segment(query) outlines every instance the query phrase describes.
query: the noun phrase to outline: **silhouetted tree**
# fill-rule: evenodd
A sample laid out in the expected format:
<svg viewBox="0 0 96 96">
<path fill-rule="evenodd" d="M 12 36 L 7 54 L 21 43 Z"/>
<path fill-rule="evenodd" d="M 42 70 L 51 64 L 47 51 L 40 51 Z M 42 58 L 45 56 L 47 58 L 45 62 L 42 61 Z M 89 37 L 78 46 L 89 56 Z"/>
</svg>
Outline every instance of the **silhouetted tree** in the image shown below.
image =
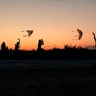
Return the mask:
<svg viewBox="0 0 96 96">
<path fill-rule="evenodd" d="M 41 46 L 45 44 L 44 43 L 43 39 L 39 39 L 38 44 L 38 50 L 41 50 Z"/>
<path fill-rule="evenodd" d="M 64 49 L 71 49 L 72 47 L 66 44 L 64 47 Z"/>
<path fill-rule="evenodd" d="M 18 50 L 20 47 L 20 39 L 18 37 L 18 42 L 16 42 L 15 46 L 15 50 Z"/>
</svg>

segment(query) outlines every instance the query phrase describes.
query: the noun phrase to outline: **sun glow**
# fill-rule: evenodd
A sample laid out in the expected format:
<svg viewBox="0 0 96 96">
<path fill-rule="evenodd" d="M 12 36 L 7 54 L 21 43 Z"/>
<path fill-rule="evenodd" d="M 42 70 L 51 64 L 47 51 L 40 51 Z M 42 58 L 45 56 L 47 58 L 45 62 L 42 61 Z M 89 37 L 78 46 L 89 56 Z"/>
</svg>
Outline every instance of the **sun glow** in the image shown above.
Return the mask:
<svg viewBox="0 0 96 96">
<path fill-rule="evenodd" d="M 0 19 L 1 19 L 0 26 L 0 44 L 4 41 L 8 47 L 13 49 L 15 48 L 15 44 L 18 40 L 19 37 L 21 41 L 20 44 L 20 49 L 29 50 L 37 49 L 39 39 L 43 39 L 44 40 L 44 44 L 41 48 L 48 49 L 54 48 L 54 46 L 60 48 L 64 48 L 64 45 L 68 44 L 69 45 L 86 47 L 87 46 L 94 46 L 94 39 L 92 35 L 92 32 L 96 33 L 96 26 L 95 28 L 96 23 L 95 21 L 96 13 L 95 8 L 96 10 L 96 2 L 94 1 L 89 3 L 89 2 L 65 2 L 56 2 L 55 0 L 51 2 L 44 0 L 13 0 L 15 1 L 9 0 L 3 0 L 5 1 L 0 1 L 0 10 L 1 14 Z M 78 35 L 79 34 L 75 31 L 78 27 L 79 28 L 83 31 L 83 35 L 81 40 L 75 40 L 74 36 Z M 26 32 L 20 32 L 24 30 L 34 30 L 33 34 L 29 37 L 24 37 L 22 36 L 26 34 Z"/>
</svg>

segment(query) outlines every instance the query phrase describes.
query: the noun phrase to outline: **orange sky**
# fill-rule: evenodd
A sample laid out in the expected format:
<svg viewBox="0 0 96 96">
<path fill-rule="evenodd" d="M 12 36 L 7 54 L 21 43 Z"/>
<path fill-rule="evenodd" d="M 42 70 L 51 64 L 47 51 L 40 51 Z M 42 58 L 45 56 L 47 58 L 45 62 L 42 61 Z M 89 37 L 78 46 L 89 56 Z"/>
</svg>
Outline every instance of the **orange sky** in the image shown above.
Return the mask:
<svg viewBox="0 0 96 96">
<path fill-rule="evenodd" d="M 6 45 L 10 48 L 14 49 L 15 44 L 18 40 L 19 37 L 21 41 L 21 45 L 20 49 L 30 50 L 33 49 L 37 49 L 38 40 L 41 39 L 43 39 L 45 44 L 42 47 L 46 49 L 49 49 L 54 47 L 55 46 L 61 48 L 63 48 L 65 44 L 81 46 L 94 46 L 94 40 L 92 35 L 92 31 L 96 33 L 96 18 L 96 10 L 95 12 L 96 6 L 96 1 L 94 0 L 78 0 L 78 3 L 77 0 L 33 0 L 0 0 L 0 13 L 1 11 L 0 20 L 0 45 L 4 40 L 6 43 Z M 82 30 L 84 35 L 83 36 L 81 40 L 74 40 L 75 38 L 74 36 L 79 34 L 75 31 L 78 28 Z M 25 30 L 30 29 L 34 30 L 33 35 L 32 33 L 31 37 L 24 37 L 22 36 L 27 34 L 27 32 L 20 32 L 23 31 L 27 31 Z"/>
</svg>

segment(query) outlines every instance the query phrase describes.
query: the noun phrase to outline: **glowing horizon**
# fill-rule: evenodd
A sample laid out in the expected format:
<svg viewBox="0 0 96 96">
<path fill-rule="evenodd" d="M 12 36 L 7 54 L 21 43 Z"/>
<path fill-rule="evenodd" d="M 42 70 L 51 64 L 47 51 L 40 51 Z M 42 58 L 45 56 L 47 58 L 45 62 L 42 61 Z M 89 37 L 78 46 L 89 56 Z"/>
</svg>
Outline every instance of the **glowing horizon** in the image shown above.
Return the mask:
<svg viewBox="0 0 96 96">
<path fill-rule="evenodd" d="M 0 0 L 0 10 L 1 14 L 0 19 L 1 19 L 0 26 L 0 44 L 4 41 L 8 47 L 14 49 L 15 45 L 15 44 L 18 40 L 19 37 L 21 41 L 20 45 L 21 45 L 20 49 L 28 50 L 37 49 L 38 41 L 39 39 L 43 39 L 44 40 L 44 44 L 41 48 L 48 49 L 54 48 L 54 46 L 60 48 L 64 48 L 64 45 L 68 44 L 69 45 L 86 47 L 87 46 L 94 46 L 94 40 L 92 35 L 93 34 L 91 33 L 96 31 L 95 25 L 96 25 L 95 19 L 96 15 L 95 8 L 96 10 L 96 0 L 88 0 L 77 2 L 76 0 L 72 0 L 67 2 L 66 0 L 51 0 L 53 1 L 47 0 Z M 75 31 L 77 28 L 81 29 L 83 32 L 84 33 L 82 39 L 80 40 L 75 40 L 73 39 L 77 39 L 73 37 L 79 33 Z M 34 30 L 33 34 L 29 37 L 24 37 L 22 36 L 28 34 L 25 32 L 20 32 L 27 30 Z"/>
</svg>

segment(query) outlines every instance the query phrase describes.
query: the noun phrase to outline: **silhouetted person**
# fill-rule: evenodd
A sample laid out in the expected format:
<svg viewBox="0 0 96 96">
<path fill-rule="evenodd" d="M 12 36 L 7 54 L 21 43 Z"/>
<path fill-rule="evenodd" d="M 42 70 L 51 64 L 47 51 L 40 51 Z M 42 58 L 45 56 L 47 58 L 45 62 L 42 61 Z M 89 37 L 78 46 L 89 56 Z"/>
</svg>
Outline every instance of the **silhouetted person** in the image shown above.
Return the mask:
<svg viewBox="0 0 96 96">
<path fill-rule="evenodd" d="M 92 32 L 92 33 L 94 37 L 95 45 L 95 49 L 96 47 L 96 37 L 94 32 Z"/>
<path fill-rule="evenodd" d="M 16 42 L 15 47 L 16 52 L 20 47 L 20 39 L 18 37 L 18 42 Z"/>
<path fill-rule="evenodd" d="M 44 43 L 43 39 L 39 39 L 38 44 L 38 50 L 41 50 L 41 46 L 45 44 Z"/>
<path fill-rule="evenodd" d="M 1 51 L 6 51 L 8 47 L 7 48 L 5 43 L 4 41 L 1 45 Z"/>
<path fill-rule="evenodd" d="M 1 47 L 1 51 L 2 57 L 3 59 L 8 58 L 8 54 L 9 56 L 8 52 L 8 48 L 5 43 L 6 42 L 2 42 Z"/>
</svg>

